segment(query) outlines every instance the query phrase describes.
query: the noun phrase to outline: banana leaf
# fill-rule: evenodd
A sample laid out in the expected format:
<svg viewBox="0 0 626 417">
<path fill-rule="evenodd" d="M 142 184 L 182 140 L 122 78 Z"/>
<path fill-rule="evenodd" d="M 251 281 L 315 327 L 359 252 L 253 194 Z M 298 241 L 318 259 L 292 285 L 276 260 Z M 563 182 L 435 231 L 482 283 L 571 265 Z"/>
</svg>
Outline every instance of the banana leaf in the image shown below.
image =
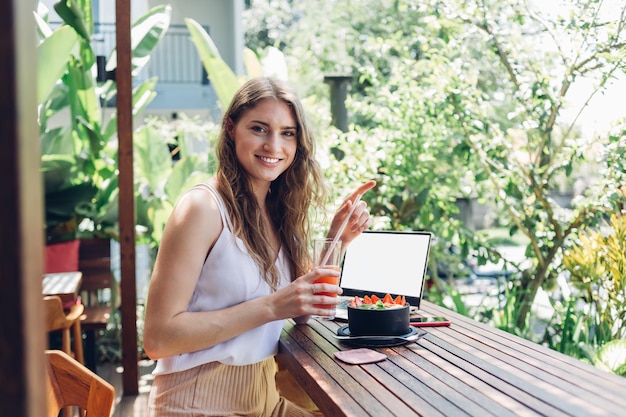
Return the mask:
<svg viewBox="0 0 626 417">
<path fill-rule="evenodd" d="M 76 48 L 78 44 L 78 38 L 75 31 L 71 28 L 66 26 L 58 29 L 40 43 L 37 49 L 39 68 L 37 72 L 37 102 L 42 103 L 50 94 L 53 87 L 65 72 L 72 50 Z"/>
<path fill-rule="evenodd" d="M 62 0 L 54 4 L 54 8 L 57 13 L 63 20 L 66 24 L 70 26 L 82 37 L 85 42 L 89 43 L 93 30 L 93 25 L 91 4 L 91 0 Z"/>
<path fill-rule="evenodd" d="M 134 168 L 138 178 L 143 178 L 147 180 L 149 189 L 154 191 L 160 188 L 162 181 L 166 180 L 170 173 L 173 165 L 170 153 L 165 140 L 159 132 L 149 126 L 143 126 L 135 132 L 133 143 L 134 143 Z"/>
<path fill-rule="evenodd" d="M 157 81 L 158 81 L 156 77 L 152 77 L 139 85 L 133 89 L 132 100 L 132 109 L 133 117 L 137 116 L 143 112 L 149 104 L 156 96 L 155 90 Z M 103 137 L 105 141 L 110 139 L 117 131 L 117 113 L 113 113 L 103 133 Z"/>
<path fill-rule="evenodd" d="M 186 18 L 185 22 L 191 34 L 191 39 L 197 50 L 201 60 L 219 100 L 222 109 L 226 109 L 240 85 L 238 78 L 226 63 L 221 57 L 217 48 L 209 35 L 199 23 L 190 18 Z"/>
<path fill-rule="evenodd" d="M 160 41 L 165 35 L 169 27 L 171 19 L 171 6 L 167 5 L 164 5 L 153 8 L 134 22 L 131 27 L 131 47 L 132 51 L 131 62 L 131 72 L 133 77 L 137 76 L 149 60 L 150 56 Z M 106 71 L 112 71 L 116 69 L 117 65 L 117 54 L 115 48 L 107 60 L 106 67 Z M 110 83 L 109 88 L 116 88 L 115 83 Z M 108 90 L 106 94 L 111 94 Z"/>
<path fill-rule="evenodd" d="M 244 65 L 246 69 L 247 76 L 251 78 L 258 77 L 263 75 L 263 70 L 262 65 L 257 56 L 250 48 L 245 48 L 243 58 L 244 56 Z"/>
</svg>

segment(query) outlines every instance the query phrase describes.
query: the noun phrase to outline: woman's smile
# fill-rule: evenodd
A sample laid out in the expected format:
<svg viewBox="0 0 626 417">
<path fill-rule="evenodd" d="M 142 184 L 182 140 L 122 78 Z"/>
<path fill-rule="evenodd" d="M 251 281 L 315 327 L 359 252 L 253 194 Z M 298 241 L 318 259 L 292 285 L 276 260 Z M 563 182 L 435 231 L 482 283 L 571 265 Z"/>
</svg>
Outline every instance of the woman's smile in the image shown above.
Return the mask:
<svg viewBox="0 0 626 417">
<path fill-rule="evenodd" d="M 258 157 L 261 161 L 271 165 L 273 165 L 277 163 L 282 159 L 278 158 L 274 158 L 262 156 L 258 156 Z"/>
</svg>

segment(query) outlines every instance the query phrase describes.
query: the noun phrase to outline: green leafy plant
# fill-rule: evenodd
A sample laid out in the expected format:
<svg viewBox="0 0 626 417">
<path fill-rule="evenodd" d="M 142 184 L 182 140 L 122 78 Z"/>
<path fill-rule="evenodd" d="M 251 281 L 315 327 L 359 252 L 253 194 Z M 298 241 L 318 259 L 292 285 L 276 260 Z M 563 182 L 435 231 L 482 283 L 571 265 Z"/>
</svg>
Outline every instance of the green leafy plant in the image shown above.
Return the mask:
<svg viewBox="0 0 626 417">
<path fill-rule="evenodd" d="M 584 358 L 597 367 L 621 376 L 626 376 L 626 340 L 614 340 L 607 343 L 600 348 L 596 350 L 592 348 L 585 347 L 586 358 Z"/>
<path fill-rule="evenodd" d="M 117 196 L 116 147 L 117 118 L 114 112 L 108 119 L 104 111 L 106 102 L 115 97 L 117 91 L 115 82 L 110 80 L 102 84 L 96 81 L 95 56 L 91 44 L 93 25 L 91 1 L 58 1 L 53 7 L 64 21 L 62 26 L 54 30 L 47 24 L 47 10 L 40 6 L 35 18 L 41 39 L 38 49 L 39 58 L 47 63 L 38 67 L 39 120 L 46 205 L 47 242 L 77 237 L 79 227 L 84 219 L 89 219 L 86 227 L 94 234 L 115 234 L 114 229 L 117 218 Z M 132 53 L 133 76 L 137 74 L 145 64 L 150 53 L 169 27 L 171 10 L 169 6 L 157 6 L 133 23 L 131 33 L 134 46 Z M 139 114 L 155 96 L 156 79 L 148 79 L 133 89 L 133 115 Z M 115 50 L 106 62 L 106 69 L 112 73 L 116 67 Z M 59 125 L 59 120 L 66 120 Z"/>
<path fill-rule="evenodd" d="M 236 91 L 245 80 L 254 77 L 264 75 L 263 67 L 256 53 L 248 48 L 244 48 L 243 55 L 246 71 L 246 75 L 239 78 L 222 58 L 215 44 L 210 36 L 202 26 L 198 22 L 191 18 L 186 18 L 185 21 L 187 27 L 190 32 L 191 39 L 201 60 L 218 98 L 219 103 L 222 109 L 226 109 L 230 102 Z M 279 57 L 280 62 L 284 63 L 281 52 L 273 47 L 272 52 Z M 286 68 L 283 68 L 279 71 L 286 73 Z"/>
<path fill-rule="evenodd" d="M 143 126 L 138 129 L 134 136 L 135 166 L 136 182 L 140 192 L 137 199 L 138 213 L 137 223 L 145 226 L 144 235 L 154 250 L 160 243 L 165 224 L 176 202 L 181 194 L 196 184 L 206 181 L 215 170 L 215 164 L 211 154 L 218 130 L 214 123 L 210 121 L 202 122 L 196 118 L 190 119 L 183 115 L 176 120 L 168 122 L 157 118 L 148 119 Z M 192 143 L 203 142 L 201 149 L 194 149 Z"/>
<path fill-rule="evenodd" d="M 444 281 L 442 281 L 438 284 L 442 287 L 437 291 L 425 291 L 425 299 L 431 302 L 454 311 L 465 316 L 470 316 L 470 309 L 464 301 L 463 296 L 456 288 Z"/>
<path fill-rule="evenodd" d="M 588 320 L 592 320 L 595 329 L 594 340 L 595 344 L 600 344 L 610 340 L 626 338 L 626 215 L 613 214 L 603 229 L 582 231 L 578 234 L 576 242 L 564 252 L 563 265 L 570 275 L 569 279 L 572 285 L 581 292 L 581 297 L 590 307 L 588 314 Z"/>
<path fill-rule="evenodd" d="M 581 305 L 581 300 L 575 297 L 569 297 L 560 302 L 551 298 L 551 303 L 555 312 L 549 323 L 543 338 L 544 341 L 550 348 L 573 357 L 580 358 L 584 356 L 583 346 L 589 342 L 593 333 L 590 329 L 590 324 L 585 315 L 579 311 L 585 307 Z"/>
<path fill-rule="evenodd" d="M 626 280 L 626 249 L 624 241 L 626 237 L 626 217 L 616 214 L 610 217 L 610 222 L 598 230 L 582 231 L 576 235 L 569 248 L 564 251 L 563 264 L 569 275 L 569 285 L 573 286 L 562 301 L 551 299 L 554 313 L 544 337 L 544 342 L 553 349 L 589 362 L 608 371 L 624 376 L 626 352 L 624 348 L 624 338 L 626 334 L 626 326 L 624 322 L 624 313 L 626 294 L 624 287 Z"/>
<path fill-rule="evenodd" d="M 580 359 L 608 372 L 611 372 L 621 376 L 626 376 L 626 340 L 620 339 L 606 341 L 599 344 L 587 341 L 593 338 L 594 329 L 593 323 L 589 323 L 582 315 L 576 315 L 569 318 L 562 327 L 563 333 L 558 344 L 549 344 L 550 347 L 561 352 Z"/>
<path fill-rule="evenodd" d="M 194 44 L 214 89 L 215 89 L 221 107 L 225 109 L 229 104 L 236 91 L 240 85 L 240 81 L 229 66 L 222 59 L 219 52 L 212 39 L 200 24 L 191 18 L 186 18 L 185 22 L 190 32 L 192 40 Z"/>
<path fill-rule="evenodd" d="M 390 1 L 374 3 L 358 0 L 346 3 L 317 0 L 308 2 L 279 2 L 284 20 L 276 21 L 274 4 L 263 12 L 251 11 L 251 25 L 267 43 L 257 46 L 282 45 L 298 82 L 323 97 L 319 81 L 325 73 L 344 69 L 353 77 L 347 104 L 351 115 L 349 132 L 341 133 L 328 128 L 322 138 L 332 145 L 327 171 L 335 184 L 348 184 L 362 175 L 376 175 L 377 189 L 364 196 L 375 215 L 384 218 L 384 227 L 432 230 L 440 239 L 459 247 L 463 255 L 481 247 L 481 261 L 496 260 L 500 255 L 459 222 L 457 198 L 474 198 L 481 202 L 494 201 L 498 224 L 507 228 L 511 237 L 520 233 L 527 239 L 526 258 L 517 285 L 522 290 L 515 296 L 518 328 L 524 328 L 539 290 L 553 290 L 562 267 L 559 261 L 571 235 L 582 226 L 595 224 L 608 212 L 616 211 L 625 199 L 618 191 L 624 183 L 624 131 L 590 140 L 580 134 L 580 118 L 593 98 L 603 93 L 618 74 L 623 73 L 626 57 L 624 3 L 612 4 L 616 10 L 605 21 L 607 2 L 588 1 L 568 2 L 549 14 L 525 1 Z M 596 174 L 592 187 L 572 201 L 571 207 L 560 207 L 553 195 L 565 178 L 569 182 L 583 164 Z M 584 78 L 596 81 L 587 98 L 578 103 L 572 118 L 565 115 L 573 85 Z"/>
</svg>

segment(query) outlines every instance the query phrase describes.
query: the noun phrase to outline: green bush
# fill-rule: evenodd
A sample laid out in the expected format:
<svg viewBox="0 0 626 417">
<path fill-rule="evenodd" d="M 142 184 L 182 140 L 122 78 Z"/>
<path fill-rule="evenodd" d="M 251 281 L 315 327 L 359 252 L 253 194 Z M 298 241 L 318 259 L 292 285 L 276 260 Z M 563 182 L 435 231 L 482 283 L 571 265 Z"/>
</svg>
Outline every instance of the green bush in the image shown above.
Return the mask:
<svg viewBox="0 0 626 417">
<path fill-rule="evenodd" d="M 592 342 L 599 344 L 612 340 L 626 337 L 626 215 L 614 214 L 610 219 L 610 223 L 602 230 L 592 230 L 579 232 L 577 243 L 564 252 L 563 265 L 570 275 L 570 282 L 579 291 L 582 298 L 590 307 L 586 318 L 595 330 Z"/>
</svg>

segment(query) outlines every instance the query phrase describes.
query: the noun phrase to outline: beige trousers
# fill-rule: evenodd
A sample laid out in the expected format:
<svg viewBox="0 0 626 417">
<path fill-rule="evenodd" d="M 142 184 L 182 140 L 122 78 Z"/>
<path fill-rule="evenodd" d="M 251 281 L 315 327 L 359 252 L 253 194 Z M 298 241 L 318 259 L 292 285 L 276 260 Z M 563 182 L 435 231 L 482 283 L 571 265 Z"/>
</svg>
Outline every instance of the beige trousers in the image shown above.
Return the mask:
<svg viewBox="0 0 626 417">
<path fill-rule="evenodd" d="M 222 416 L 275 417 L 301 417 L 322 416 L 303 391 L 299 392 L 293 387 L 293 378 L 285 380 L 283 372 L 279 373 L 278 379 L 287 381 L 290 394 L 297 393 L 294 397 L 297 401 L 304 400 L 302 405 L 310 409 L 304 408 L 280 396 L 276 383 L 276 364 L 273 357 L 257 363 L 244 366 L 234 366 L 213 362 L 180 372 L 156 376 L 153 382 L 149 400 L 149 417 L 199 417 Z"/>
</svg>

